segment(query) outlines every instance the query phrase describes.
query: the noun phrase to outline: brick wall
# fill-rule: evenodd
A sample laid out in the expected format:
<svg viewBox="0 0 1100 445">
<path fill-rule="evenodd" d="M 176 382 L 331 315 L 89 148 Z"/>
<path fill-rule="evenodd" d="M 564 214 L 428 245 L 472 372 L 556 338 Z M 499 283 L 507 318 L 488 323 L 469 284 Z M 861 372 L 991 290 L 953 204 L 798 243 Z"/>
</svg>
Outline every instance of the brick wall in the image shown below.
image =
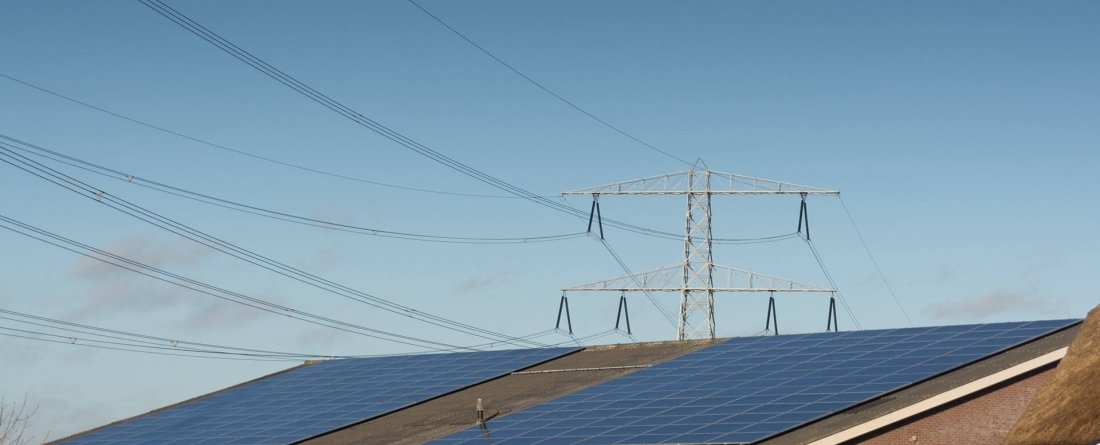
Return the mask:
<svg viewBox="0 0 1100 445">
<path fill-rule="evenodd" d="M 969 397 L 880 432 L 860 439 L 852 443 L 873 445 L 954 444 L 962 445 L 977 444 L 1001 444 L 1014 424 L 1021 416 L 1042 385 L 1053 374 L 1053 368 L 1038 373 Z"/>
</svg>

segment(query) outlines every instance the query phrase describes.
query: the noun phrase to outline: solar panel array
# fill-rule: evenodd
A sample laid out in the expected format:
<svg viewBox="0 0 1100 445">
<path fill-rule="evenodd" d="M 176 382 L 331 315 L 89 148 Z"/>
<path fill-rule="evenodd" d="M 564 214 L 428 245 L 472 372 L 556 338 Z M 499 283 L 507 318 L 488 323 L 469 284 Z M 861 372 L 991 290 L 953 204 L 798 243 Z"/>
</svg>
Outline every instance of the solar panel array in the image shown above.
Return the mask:
<svg viewBox="0 0 1100 445">
<path fill-rule="evenodd" d="M 327 361 L 276 375 L 73 438 L 64 444 L 227 444 L 232 443 L 265 444 L 288 443 L 331 430 L 565 354 L 578 348 L 552 348 L 383 357 Z"/>
<path fill-rule="evenodd" d="M 489 422 L 487 434 L 478 428 L 464 430 L 431 443 L 442 445 L 471 444 L 570 444 L 752 442 L 935 375 L 1067 325 L 1076 320 L 1064 320 L 759 337 L 735 338 Z"/>
</svg>

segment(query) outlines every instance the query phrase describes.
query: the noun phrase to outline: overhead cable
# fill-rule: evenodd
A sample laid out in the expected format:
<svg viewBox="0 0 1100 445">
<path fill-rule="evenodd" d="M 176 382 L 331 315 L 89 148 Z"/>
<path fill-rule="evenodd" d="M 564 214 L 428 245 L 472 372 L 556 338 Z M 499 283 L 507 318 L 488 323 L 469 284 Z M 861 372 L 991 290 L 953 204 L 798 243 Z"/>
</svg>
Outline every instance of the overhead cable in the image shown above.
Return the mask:
<svg viewBox="0 0 1100 445">
<path fill-rule="evenodd" d="M 480 328 L 427 313 L 338 284 L 219 239 L 96 188 L 30 159 L 0 144 L 0 160 L 82 196 L 108 206 L 113 209 L 213 249 L 321 290 L 396 314 L 447 329 L 483 338 L 492 342 L 508 343 L 515 342 L 519 345 L 545 346 Z"/>
<path fill-rule="evenodd" d="M 70 102 L 137 124 L 165 133 L 215 148 L 252 158 L 304 171 L 346 180 L 386 187 L 411 191 L 454 196 L 485 198 L 503 198 L 514 199 L 519 197 L 511 195 L 490 195 L 452 192 L 426 189 L 390 184 L 326 171 L 279 160 L 211 142 L 110 111 L 105 109 L 44 88 L 10 76 L 0 72 L 1 77 Z"/>
<path fill-rule="evenodd" d="M 39 336 L 52 336 L 44 333 L 31 332 L 29 336 L 6 332 L 0 332 L 0 336 L 47 342 L 61 344 L 70 344 L 82 347 L 89 347 L 102 349 L 159 355 L 189 357 L 228 360 L 255 361 L 287 361 L 291 360 L 298 361 L 297 359 L 281 358 L 258 358 L 223 356 L 194 354 L 190 353 L 176 353 L 151 350 L 129 347 L 108 346 L 100 343 L 106 343 L 101 342 L 88 343 L 84 342 L 75 343 L 59 338 L 52 339 L 48 338 L 42 338 Z M 0 331 L 8 329 L 0 327 Z"/>
<path fill-rule="evenodd" d="M 443 26 L 497 62 L 535 86 L 572 108 L 610 129 L 638 143 L 663 155 L 690 166 L 693 164 L 666 151 L 660 149 L 624 131 L 587 111 L 544 86 L 496 56 L 454 28 L 413 0 L 407 0 L 412 4 Z"/>
<path fill-rule="evenodd" d="M 462 163 L 409 138 L 325 95 L 240 48 L 159 0 L 138 0 L 143 4 L 169 20 L 225 52 L 286 86 L 347 119 L 423 156 L 465 175 L 516 196 L 524 198 L 539 205 L 582 219 L 587 218 L 587 213 L 528 191 Z M 619 229 L 641 234 L 678 240 L 683 239 L 681 235 L 646 228 L 605 218 L 605 223 Z"/>
<path fill-rule="evenodd" d="M 832 289 L 836 292 L 838 299 L 856 328 L 858 330 L 862 330 L 862 326 L 856 318 L 838 287 L 830 272 L 829 272 L 816 248 L 810 239 L 802 237 L 806 242 L 814 257 L 830 285 Z"/>
<path fill-rule="evenodd" d="M 755 244 L 775 242 L 790 239 L 798 238 L 799 234 L 796 232 L 786 234 L 756 238 L 745 238 L 741 239 L 725 238 L 715 238 L 711 240 L 712 244 Z"/>
<path fill-rule="evenodd" d="M 333 222 L 276 211 L 195 192 L 123 172 L 64 154 L 1 134 L 0 139 L 7 140 L 24 147 L 0 142 L 0 146 L 5 146 L 111 178 L 161 192 L 203 203 L 241 212 L 298 224 L 345 232 L 390 238 L 429 242 L 468 244 L 516 244 L 550 242 L 577 238 L 585 236 L 584 232 L 553 235 L 502 238 L 445 236 L 383 230 Z"/>
<path fill-rule="evenodd" d="M 227 346 L 168 338 L 98 327 L 39 316 L 4 309 L 0 309 L 0 319 L 77 334 L 120 340 L 142 345 L 190 352 L 265 357 L 282 357 L 299 359 L 344 358 L 347 356 L 324 354 L 307 354 Z M 75 340 L 77 336 L 69 335 Z"/>
<path fill-rule="evenodd" d="M 176 274 L 71 240 L 25 223 L 0 215 L 0 228 L 46 243 L 100 262 L 136 273 L 170 284 L 191 290 L 230 302 L 324 327 L 373 338 L 440 351 L 463 349 L 463 347 L 410 337 L 324 317 L 227 290 Z"/>
<path fill-rule="evenodd" d="M 844 210 L 850 222 L 866 252 L 871 260 L 878 274 L 898 307 L 906 319 L 910 326 L 914 326 L 912 321 L 883 273 L 861 234 L 852 216 L 842 198 L 838 194 L 838 199 L 841 203 Z"/>
<path fill-rule="evenodd" d="M 111 344 L 132 348 L 134 352 L 170 351 L 180 353 L 172 355 L 190 354 L 208 358 L 240 357 L 249 359 L 323 360 L 365 358 L 401 355 L 419 355 L 413 354 L 358 355 L 315 354 L 237 347 L 190 341 L 93 326 L 8 310 L 0 308 L 0 319 L 54 330 L 56 332 L 38 332 L 0 327 L 9 331 L 67 339 L 69 344 L 87 346 L 88 342 L 102 343 L 99 339 L 104 338 L 118 341 Z M 540 336 L 551 331 L 542 331 L 530 336 Z M 59 330 L 63 335 L 56 335 Z"/>
<path fill-rule="evenodd" d="M 678 326 L 677 321 L 678 317 L 674 317 L 670 311 L 654 296 L 649 291 L 644 290 L 644 286 L 634 273 L 630 269 L 625 262 L 610 245 L 605 239 L 597 239 L 612 256 L 619 265 L 643 292 L 658 311 L 667 321 L 675 327 Z"/>
</svg>

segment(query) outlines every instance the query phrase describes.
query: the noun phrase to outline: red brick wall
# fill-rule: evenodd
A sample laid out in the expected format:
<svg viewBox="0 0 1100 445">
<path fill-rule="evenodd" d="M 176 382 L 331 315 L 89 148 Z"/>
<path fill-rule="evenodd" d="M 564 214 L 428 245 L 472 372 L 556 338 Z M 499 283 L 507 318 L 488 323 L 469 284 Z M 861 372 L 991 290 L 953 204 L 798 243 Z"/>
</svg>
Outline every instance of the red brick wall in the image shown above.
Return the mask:
<svg viewBox="0 0 1100 445">
<path fill-rule="evenodd" d="M 1053 374 L 1053 368 L 1015 382 L 969 398 L 910 421 L 853 442 L 872 445 L 955 444 L 1001 444 L 1014 424 L 1021 416 L 1042 385 Z"/>
</svg>

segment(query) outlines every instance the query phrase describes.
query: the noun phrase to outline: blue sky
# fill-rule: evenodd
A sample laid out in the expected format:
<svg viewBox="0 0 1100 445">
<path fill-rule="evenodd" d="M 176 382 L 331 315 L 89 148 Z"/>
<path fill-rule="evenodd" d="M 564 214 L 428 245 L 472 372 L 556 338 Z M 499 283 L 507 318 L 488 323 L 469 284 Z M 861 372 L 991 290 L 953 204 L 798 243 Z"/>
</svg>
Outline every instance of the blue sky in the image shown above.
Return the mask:
<svg viewBox="0 0 1100 445">
<path fill-rule="evenodd" d="M 916 325 L 1080 317 L 1098 302 L 1086 278 L 1098 266 L 1095 227 L 1100 104 L 1095 3 L 898 3 L 426 2 L 422 5 L 479 44 L 557 93 L 643 141 L 718 170 L 839 190 L 904 309 Z M 612 131 L 547 95 L 466 43 L 407 2 L 246 3 L 169 3 L 191 18 L 324 93 L 429 147 L 525 189 L 545 194 L 680 170 L 685 166 Z M 136 2 L 4 2 L 0 72 L 111 111 L 221 145 L 317 169 L 403 186 L 476 194 L 500 193 L 350 123 L 246 66 Z M 145 128 L 0 78 L 0 133 L 150 179 L 275 210 L 390 230 L 463 236 L 536 236 L 583 231 L 583 222 L 520 200 L 460 197 L 404 191 L 327 177 L 266 163 Z M 597 242 L 587 239 L 524 245 L 445 245 L 337 233 L 234 213 L 65 168 L 65 172 L 204 231 L 356 289 L 493 330 L 520 335 L 552 327 L 561 288 L 620 275 L 623 271 Z M 413 348 L 341 334 L 251 312 L 133 276 L 97 268 L 71 253 L 8 232 L 0 233 L 0 308 L 129 331 L 230 345 L 336 354 L 410 353 Z M 41 406 L 33 432 L 55 438 L 276 371 L 289 365 L 141 355 L 4 338 L 0 340 L 0 394 Z M 4 164 L 0 168 L 0 214 L 214 284 L 300 308 L 411 335 L 450 341 L 449 334 L 349 302 L 221 255 L 77 196 Z M 809 204 L 814 241 L 863 328 L 889 328 L 909 325 L 870 262 L 836 197 L 813 197 Z M 785 234 L 795 229 L 798 197 L 715 197 L 715 237 L 740 238 Z M 804 242 L 716 247 L 715 262 L 815 284 L 828 284 Z M 675 233 L 683 231 L 683 199 L 678 197 L 604 197 L 604 216 Z M 608 240 L 636 272 L 678 262 L 682 243 L 609 230 Z M 749 335 L 763 328 L 766 296 L 719 296 L 718 334 Z M 786 332 L 810 332 L 824 329 L 826 297 L 779 295 L 780 322 Z M 571 297 L 575 329 L 584 336 L 613 326 L 617 295 L 590 294 Z M 675 333 L 643 296 L 630 296 L 632 322 L 639 340 L 670 340 Z M 674 308 L 676 295 L 661 295 L 662 303 Z M 573 206 L 588 207 L 588 198 L 570 198 Z"/>
</svg>

